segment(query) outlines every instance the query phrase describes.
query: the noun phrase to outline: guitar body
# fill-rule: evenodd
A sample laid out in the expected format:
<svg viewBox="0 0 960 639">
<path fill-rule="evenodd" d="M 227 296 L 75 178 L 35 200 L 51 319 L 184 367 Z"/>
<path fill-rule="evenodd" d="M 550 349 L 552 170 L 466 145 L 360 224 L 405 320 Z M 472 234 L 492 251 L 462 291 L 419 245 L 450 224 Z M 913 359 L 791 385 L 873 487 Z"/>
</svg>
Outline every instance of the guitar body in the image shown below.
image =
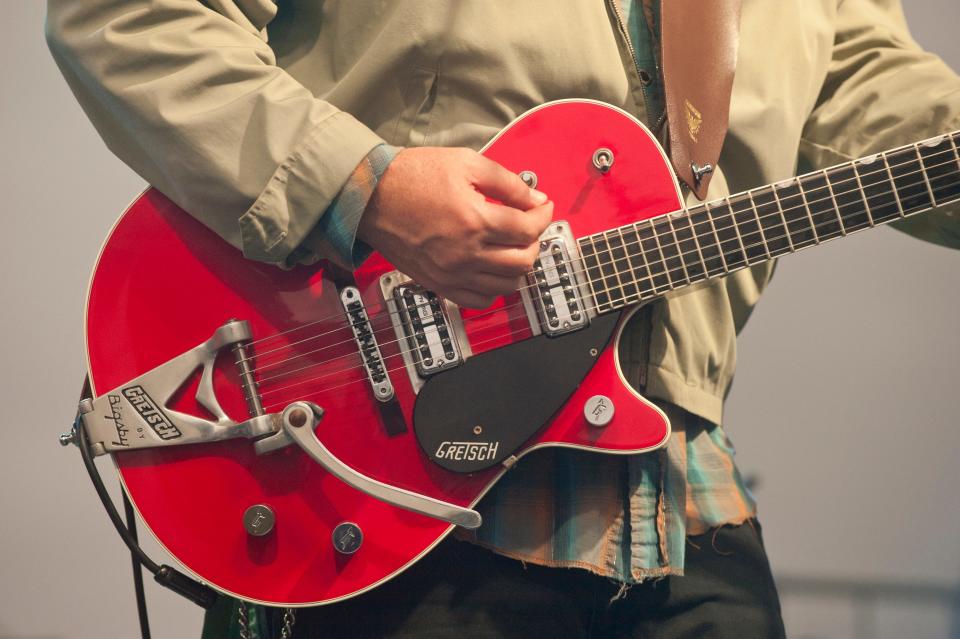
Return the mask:
<svg viewBox="0 0 960 639">
<path fill-rule="evenodd" d="M 143 194 L 117 222 L 102 251 L 91 280 L 86 319 L 88 365 L 95 396 L 105 394 L 197 345 L 231 317 L 248 321 L 252 330 L 251 354 L 264 410 L 276 413 L 292 401 L 307 400 L 325 411 L 314 433 L 346 465 L 381 482 L 462 506 L 474 506 L 505 471 L 529 452 L 548 446 L 565 446 L 606 453 L 631 454 L 662 447 L 670 433 L 665 415 L 627 386 L 616 357 L 618 336 L 629 313 L 596 316 L 588 329 L 554 337 L 534 334 L 518 294 L 500 299 L 490 309 L 461 311 L 469 355 L 463 364 L 416 383 L 401 354 L 408 344 L 396 337 L 384 299 L 383 277 L 395 269 L 376 254 L 351 276 L 323 262 L 286 271 L 248 259 L 152 188 Z M 113 455 L 125 488 L 150 531 L 191 573 L 218 590 L 250 601 L 287 606 L 320 605 L 355 596 L 386 581 L 414 563 L 453 529 L 452 525 L 378 500 L 338 480 L 294 445 L 258 456 L 250 439 L 122 451 Z M 535 171 L 539 188 L 555 201 L 555 221 L 565 221 L 576 238 L 682 209 L 678 186 L 661 148 L 641 123 L 617 109 L 590 101 L 560 101 L 527 112 L 492 140 L 483 153 L 514 172 Z M 504 462 L 466 473 L 441 467 L 418 438 L 415 420 L 449 421 L 451 430 L 468 428 L 481 439 L 490 421 L 527 428 Z M 376 401 L 337 291 L 350 284 L 358 289 L 376 334 L 395 395 L 390 403 Z M 217 360 L 212 385 L 225 412 L 238 423 L 250 417 L 229 350 Z M 243 524 L 244 511 L 259 503 L 276 513 L 274 530 L 262 537 L 248 535 Z M 334 551 L 332 531 L 343 522 L 354 523 L 363 533 L 363 544 L 350 556 Z M 612 420 L 604 427 L 591 426 L 584 415 L 584 403 L 594 395 L 604 395 L 616 408 Z M 172 399 L 178 411 L 210 416 L 195 398 L 199 373 Z M 608 172 L 597 171 L 591 159 L 600 147 L 612 150 L 616 161 Z"/>
</svg>

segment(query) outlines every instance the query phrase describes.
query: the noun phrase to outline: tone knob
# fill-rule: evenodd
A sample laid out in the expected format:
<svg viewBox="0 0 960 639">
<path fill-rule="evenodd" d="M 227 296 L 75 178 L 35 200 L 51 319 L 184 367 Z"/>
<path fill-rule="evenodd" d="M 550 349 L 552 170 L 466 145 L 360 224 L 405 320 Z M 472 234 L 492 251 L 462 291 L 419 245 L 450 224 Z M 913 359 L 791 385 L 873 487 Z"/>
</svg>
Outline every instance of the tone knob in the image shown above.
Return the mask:
<svg viewBox="0 0 960 639">
<path fill-rule="evenodd" d="M 602 427 L 607 425 L 613 419 L 615 408 L 611 399 L 603 395 L 594 395 L 587 400 L 584 405 L 584 415 L 588 423 L 596 427 Z"/>
</svg>

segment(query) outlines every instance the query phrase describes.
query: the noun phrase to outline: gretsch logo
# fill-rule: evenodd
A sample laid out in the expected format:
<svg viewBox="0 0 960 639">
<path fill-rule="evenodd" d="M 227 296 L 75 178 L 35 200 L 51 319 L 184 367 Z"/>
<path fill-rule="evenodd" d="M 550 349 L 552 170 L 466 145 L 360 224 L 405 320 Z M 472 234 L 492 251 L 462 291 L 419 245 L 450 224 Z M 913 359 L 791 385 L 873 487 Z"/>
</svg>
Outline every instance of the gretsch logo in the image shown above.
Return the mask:
<svg viewBox="0 0 960 639">
<path fill-rule="evenodd" d="M 458 461 L 482 461 L 494 459 L 497 453 L 499 442 L 456 442 L 444 441 L 439 446 L 435 454 L 436 459 L 442 459 Z"/>
<path fill-rule="evenodd" d="M 109 402 L 111 411 L 111 415 L 104 415 L 104 419 L 114 422 L 117 435 L 117 439 L 111 443 L 116 446 L 123 447 L 129 447 L 128 437 L 130 432 L 123 422 L 122 411 L 122 398 L 118 395 L 108 395 Z"/>
<path fill-rule="evenodd" d="M 147 423 L 162 440 L 178 439 L 182 434 L 179 430 L 147 394 L 141 386 L 137 385 L 122 389 L 123 395 L 137 411 L 142 419 Z"/>
</svg>

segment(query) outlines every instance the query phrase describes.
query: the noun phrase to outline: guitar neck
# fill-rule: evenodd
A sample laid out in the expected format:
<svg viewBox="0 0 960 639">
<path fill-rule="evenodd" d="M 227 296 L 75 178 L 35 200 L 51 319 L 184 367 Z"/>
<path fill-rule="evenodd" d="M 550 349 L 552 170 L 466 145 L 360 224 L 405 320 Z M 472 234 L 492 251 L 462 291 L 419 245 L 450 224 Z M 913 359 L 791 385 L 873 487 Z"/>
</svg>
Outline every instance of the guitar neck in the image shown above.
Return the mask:
<svg viewBox="0 0 960 639">
<path fill-rule="evenodd" d="M 655 217 L 579 239 L 580 250 L 598 314 L 663 296 L 670 292 L 841 237 L 907 217 L 960 200 L 960 131 L 740 193 L 672 214 Z"/>
</svg>

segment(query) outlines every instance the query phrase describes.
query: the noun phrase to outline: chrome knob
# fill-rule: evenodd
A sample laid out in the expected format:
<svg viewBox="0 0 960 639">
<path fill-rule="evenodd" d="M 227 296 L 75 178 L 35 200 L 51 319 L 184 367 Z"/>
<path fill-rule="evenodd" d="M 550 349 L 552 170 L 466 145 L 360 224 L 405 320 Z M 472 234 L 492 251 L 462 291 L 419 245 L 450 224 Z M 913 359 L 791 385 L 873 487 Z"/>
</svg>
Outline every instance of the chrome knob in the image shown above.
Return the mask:
<svg viewBox="0 0 960 639">
<path fill-rule="evenodd" d="M 594 395 L 587 400 L 584 405 L 584 415 L 588 423 L 596 427 L 605 427 L 612 419 L 616 410 L 611 399 L 603 395 Z"/>
<path fill-rule="evenodd" d="M 346 555 L 351 555 L 359 549 L 363 540 L 363 536 L 362 531 L 358 525 L 352 522 L 342 522 L 332 531 L 332 541 L 334 548 L 338 553 Z"/>
<path fill-rule="evenodd" d="M 243 525 L 249 535 L 256 537 L 261 537 L 267 535 L 273 530 L 275 523 L 275 514 L 271 508 L 263 504 L 256 504 L 246 509 L 243 516 Z"/>
</svg>

